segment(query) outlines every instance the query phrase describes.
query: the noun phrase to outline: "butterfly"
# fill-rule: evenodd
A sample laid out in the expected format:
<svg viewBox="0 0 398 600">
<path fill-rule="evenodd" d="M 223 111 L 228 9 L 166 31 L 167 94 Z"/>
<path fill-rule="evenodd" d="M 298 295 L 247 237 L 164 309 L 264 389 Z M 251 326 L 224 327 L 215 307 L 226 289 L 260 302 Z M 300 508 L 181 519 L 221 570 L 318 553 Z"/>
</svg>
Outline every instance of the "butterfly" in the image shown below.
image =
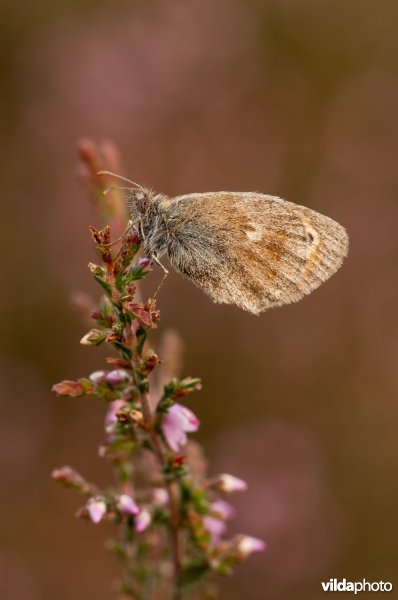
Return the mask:
<svg viewBox="0 0 398 600">
<path fill-rule="evenodd" d="M 113 173 L 102 171 L 101 174 L 113 175 L 130 182 L 128 205 L 132 219 L 138 221 L 144 254 L 165 269 L 159 259 L 166 254 L 173 268 L 197 285 L 217 303 L 234 304 L 256 315 L 271 308 L 298 301 L 318 287 L 339 269 L 348 251 L 348 236 L 344 228 L 334 220 L 313 210 L 273 196 L 255 192 L 226 192 L 192 193 L 171 198 L 152 191 Z"/>
</svg>

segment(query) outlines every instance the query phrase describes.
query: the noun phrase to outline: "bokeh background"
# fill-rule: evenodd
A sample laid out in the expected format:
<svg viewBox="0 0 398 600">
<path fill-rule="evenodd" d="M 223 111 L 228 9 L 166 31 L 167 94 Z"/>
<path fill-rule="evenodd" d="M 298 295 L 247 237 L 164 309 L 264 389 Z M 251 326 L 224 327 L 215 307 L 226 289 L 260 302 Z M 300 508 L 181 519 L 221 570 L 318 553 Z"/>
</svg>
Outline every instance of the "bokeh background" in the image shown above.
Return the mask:
<svg viewBox="0 0 398 600">
<path fill-rule="evenodd" d="M 205 445 L 211 472 L 231 472 L 249 481 L 249 491 L 235 498 L 239 514 L 232 528 L 267 540 L 268 550 L 238 569 L 233 579 L 220 581 L 222 599 L 316 600 L 324 596 L 319 582 L 334 578 L 398 581 L 397 561 L 398 373 L 398 234 L 398 71 L 397 2 L 384 0 L 294 0 L 106 1 L 0 2 L 0 87 L 2 236 L 0 466 L 1 470 L 0 597 L 9 600 L 107 600 L 112 598 L 111 581 L 119 569 L 103 546 L 109 532 L 106 526 L 91 527 L 73 519 L 81 498 L 52 484 L 49 473 L 56 466 L 72 464 L 91 480 L 110 481 L 108 469 L 97 456 L 104 410 L 95 400 L 56 398 L 49 391 L 53 382 L 81 376 L 103 366 L 102 351 L 78 346 L 87 327 L 69 300 L 76 289 L 98 295 L 86 266 L 95 256 L 87 228 L 102 223 L 76 179 L 76 141 L 82 136 L 115 140 L 122 152 L 125 175 L 166 194 L 221 190 L 262 191 L 302 203 L 334 218 L 346 226 L 351 238 L 350 255 L 339 274 L 302 302 L 255 317 L 231 307 L 213 305 L 203 293 L 173 273 L 161 293 L 162 328 L 176 327 L 185 342 L 185 375 L 203 376 L 204 390 L 188 401 L 203 423 L 197 438 Z"/>
</svg>

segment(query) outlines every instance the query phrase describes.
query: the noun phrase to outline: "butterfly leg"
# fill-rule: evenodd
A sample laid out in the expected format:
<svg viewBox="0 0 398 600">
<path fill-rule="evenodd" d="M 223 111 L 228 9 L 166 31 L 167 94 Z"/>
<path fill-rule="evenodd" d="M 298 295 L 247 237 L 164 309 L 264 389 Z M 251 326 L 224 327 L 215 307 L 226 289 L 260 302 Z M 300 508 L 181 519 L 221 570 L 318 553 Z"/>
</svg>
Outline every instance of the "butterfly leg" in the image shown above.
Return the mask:
<svg viewBox="0 0 398 600">
<path fill-rule="evenodd" d="M 169 272 L 160 261 L 157 257 L 156 254 L 152 254 L 151 259 L 154 263 L 158 265 L 163 271 L 164 275 L 153 297 L 156 299 L 158 293 L 165 281 Z"/>
<path fill-rule="evenodd" d="M 138 218 L 138 225 L 140 233 L 141 238 L 141 242 L 142 244 L 145 240 L 145 237 L 143 229 L 142 221 L 141 218 Z"/>
</svg>

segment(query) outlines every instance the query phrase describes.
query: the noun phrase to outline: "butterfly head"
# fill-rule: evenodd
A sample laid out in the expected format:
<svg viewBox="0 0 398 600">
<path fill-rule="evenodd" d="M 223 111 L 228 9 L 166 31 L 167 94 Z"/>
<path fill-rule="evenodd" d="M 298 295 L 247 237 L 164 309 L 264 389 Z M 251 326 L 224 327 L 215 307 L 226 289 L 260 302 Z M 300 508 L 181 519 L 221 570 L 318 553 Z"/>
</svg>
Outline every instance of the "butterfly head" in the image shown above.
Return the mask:
<svg viewBox="0 0 398 600">
<path fill-rule="evenodd" d="M 127 200 L 127 205 L 130 215 L 142 216 L 141 217 L 147 213 L 148 209 L 152 203 L 154 195 L 152 190 L 143 188 L 141 189 L 130 188 L 128 191 Z"/>
</svg>

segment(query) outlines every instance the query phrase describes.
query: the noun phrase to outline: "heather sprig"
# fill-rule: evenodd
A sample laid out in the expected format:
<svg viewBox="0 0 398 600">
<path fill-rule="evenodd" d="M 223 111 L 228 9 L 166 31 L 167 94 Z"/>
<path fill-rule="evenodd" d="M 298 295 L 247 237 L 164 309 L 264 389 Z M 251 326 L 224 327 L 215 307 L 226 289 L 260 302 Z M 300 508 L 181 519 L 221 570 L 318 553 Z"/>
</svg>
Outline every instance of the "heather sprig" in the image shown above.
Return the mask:
<svg viewBox="0 0 398 600">
<path fill-rule="evenodd" d="M 102 290 L 103 296 L 91 315 L 96 324 L 80 340 L 86 346 L 108 345 L 113 354 L 106 359 L 107 366 L 77 380 L 66 380 L 54 385 L 53 389 L 57 394 L 74 397 L 94 396 L 107 405 L 104 438 L 99 449 L 100 456 L 108 461 L 114 474 L 115 484 L 103 489 L 91 483 L 69 466 L 54 470 L 53 478 L 65 486 L 79 491 L 86 499 L 76 516 L 96 524 L 107 519 L 115 524 L 115 537 L 107 545 L 123 565 L 123 574 L 118 586 L 119 598 L 153 599 L 210 597 L 209 578 L 211 574 L 230 574 L 234 566 L 254 552 L 265 549 L 264 542 L 248 536 L 240 535 L 225 540 L 226 521 L 233 516 L 233 508 L 224 498 L 233 492 L 246 489 L 246 484 L 241 479 L 225 474 L 208 479 L 201 449 L 187 437 L 199 429 L 199 419 L 185 403 L 192 392 L 202 389 L 200 378 L 179 378 L 178 373 L 170 371 L 170 365 L 178 364 L 176 336 L 167 334 L 162 345 L 165 362 L 149 345 L 148 336 L 158 325 L 160 316 L 156 303 L 156 295 L 144 302 L 137 295 L 137 282 L 151 274 L 153 262 L 147 257 L 139 257 L 141 239 L 138 230 L 132 225 L 117 245 L 112 243 L 110 226 L 100 230 L 89 227 L 99 257 L 98 264 L 89 263 L 90 272 Z M 90 142 L 85 141 L 80 149 L 85 176 L 100 203 L 102 182 L 93 171 L 108 166 L 109 161 L 100 161 L 101 152 Z M 118 195 L 108 214 L 120 235 L 124 206 Z"/>
</svg>

